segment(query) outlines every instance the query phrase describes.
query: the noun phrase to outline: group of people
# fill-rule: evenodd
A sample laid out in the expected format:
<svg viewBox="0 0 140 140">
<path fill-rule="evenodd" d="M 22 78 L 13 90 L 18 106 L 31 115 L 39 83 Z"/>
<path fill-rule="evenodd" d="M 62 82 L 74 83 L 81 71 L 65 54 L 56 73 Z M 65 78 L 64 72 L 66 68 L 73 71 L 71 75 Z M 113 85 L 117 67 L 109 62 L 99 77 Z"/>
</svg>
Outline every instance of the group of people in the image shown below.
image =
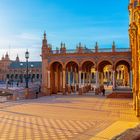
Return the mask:
<svg viewBox="0 0 140 140">
<path fill-rule="evenodd" d="M 104 85 L 100 85 L 98 88 L 94 88 L 93 92 L 94 91 L 95 91 L 95 95 L 103 94 L 101 95 L 105 96 L 105 90 Z"/>
<path fill-rule="evenodd" d="M 14 87 L 16 85 L 18 88 L 19 86 L 19 81 L 15 82 L 12 80 L 7 80 L 6 83 L 7 87 L 9 84 L 9 87 Z"/>
</svg>

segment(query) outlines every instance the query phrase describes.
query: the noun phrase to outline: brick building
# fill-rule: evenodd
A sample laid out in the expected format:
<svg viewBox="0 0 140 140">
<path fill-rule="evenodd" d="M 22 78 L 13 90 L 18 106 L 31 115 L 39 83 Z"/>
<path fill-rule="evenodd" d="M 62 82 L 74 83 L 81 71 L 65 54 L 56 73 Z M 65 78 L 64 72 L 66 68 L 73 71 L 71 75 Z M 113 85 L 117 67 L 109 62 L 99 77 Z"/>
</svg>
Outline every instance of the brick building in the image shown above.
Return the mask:
<svg viewBox="0 0 140 140">
<path fill-rule="evenodd" d="M 90 87 L 91 90 L 91 86 L 94 85 L 95 89 L 106 83 L 112 85 L 113 89 L 120 86 L 127 86 L 131 88 L 132 86 L 132 81 L 131 58 L 131 49 L 129 48 L 116 48 L 115 42 L 113 42 L 112 47 L 108 48 L 99 48 L 98 43 L 96 43 L 95 48 L 91 49 L 89 49 L 80 43 L 77 45 L 76 49 L 72 50 L 70 50 L 66 49 L 66 47 L 65 43 L 61 43 L 60 48 L 61 49 L 53 50 L 52 49 L 51 45 L 48 45 L 47 39 L 46 37 L 46 33 L 44 33 L 44 37 L 42 43 L 42 79 L 42 91 L 46 94 L 50 95 L 51 94 L 64 93 L 62 94 L 73 93 L 71 92 L 82 94 L 85 92 L 87 92 Z"/>
<path fill-rule="evenodd" d="M 2 57 L 2 59 L 0 61 L 0 81 L 5 82 L 7 78 L 10 80 L 14 81 L 25 82 L 26 70 L 26 62 L 21 62 L 18 56 L 16 57 L 15 61 L 11 60 L 10 59 L 8 53 L 6 53 L 6 55 Z M 42 69 L 41 71 L 42 66 L 41 62 L 37 61 L 39 62 L 34 61 L 32 62 L 28 62 L 29 73 L 28 77 L 29 75 L 29 82 L 40 81 L 41 81 L 42 75 Z"/>
</svg>

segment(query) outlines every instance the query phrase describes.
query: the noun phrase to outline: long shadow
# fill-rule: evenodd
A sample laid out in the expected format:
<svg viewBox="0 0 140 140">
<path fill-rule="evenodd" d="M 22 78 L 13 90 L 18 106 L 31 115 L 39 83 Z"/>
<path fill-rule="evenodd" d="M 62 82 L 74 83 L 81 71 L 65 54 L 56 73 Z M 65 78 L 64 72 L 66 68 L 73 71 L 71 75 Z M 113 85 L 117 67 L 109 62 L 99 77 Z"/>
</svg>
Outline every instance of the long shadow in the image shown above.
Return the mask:
<svg viewBox="0 0 140 140">
<path fill-rule="evenodd" d="M 79 134 L 80 136 L 80 134 L 92 137 L 94 136 L 86 133 L 85 134 L 85 130 L 82 131 L 84 132 L 79 131 L 75 128 L 74 130 L 65 128 L 58 128 L 51 126 L 45 124 L 45 121 L 44 124 L 46 125 L 42 125 L 30 122 L 22 121 L 18 119 L 18 120 L 6 118 L 5 117 L 0 117 L 1 118 L 0 121 L 1 122 L 3 122 L 2 119 L 6 119 L 7 121 L 7 123 L 5 124 L 16 125 L 14 126 L 25 128 L 25 126 L 24 125 L 25 124 L 27 124 L 31 125 L 31 126 L 31 127 L 27 126 L 26 125 L 26 130 L 27 128 L 30 129 L 35 130 L 36 129 L 37 131 L 41 131 L 38 133 L 41 133 L 43 131 L 38 128 L 33 128 L 32 127 L 32 125 L 38 126 L 36 127 L 47 127 L 48 130 L 49 128 L 55 130 L 62 131 L 64 134 L 65 130 L 67 132 L 68 131 L 72 133 L 76 133 L 75 132 Z M 16 122 L 20 123 L 20 122 L 24 123 L 22 126 L 21 124 L 14 124 L 14 122 Z M 88 130 L 94 126 L 92 124 L 91 127 L 88 127 Z M 13 124 L 12 122 L 10 123 L 9 124 L 8 120 L 13 121 Z M 105 123 L 100 121 L 99 121 L 98 123 Z M 97 119 L 95 122 L 96 123 L 97 123 Z M 51 122 L 50 123 L 52 126 Z M 77 134 L 72 134 L 75 135 Z M 93 122 L 95 121 L 91 121 Z M 43 120 L 42 121 L 43 123 Z"/>
<path fill-rule="evenodd" d="M 102 101 L 95 101 L 95 104 L 93 100 L 93 102 L 91 102 L 83 100 L 71 100 L 73 101 L 69 100 L 72 98 L 76 99 L 74 98 L 80 99 L 78 98 L 83 98 L 85 97 L 73 96 L 53 96 L 49 97 L 45 97 L 44 99 L 44 97 L 37 99 L 33 99 L 21 101 L 16 101 L 12 103 L 14 104 L 11 104 L 12 102 L 8 105 L 2 106 L 0 111 L 4 111 L 4 109 L 11 107 L 22 105 L 33 104 L 38 104 L 40 106 L 47 106 L 56 107 L 61 108 L 59 107 L 69 109 L 80 110 L 85 111 L 83 110 L 96 111 L 100 112 L 111 113 L 123 114 L 127 115 L 125 114 L 133 115 L 133 113 L 121 112 L 119 111 L 115 112 L 108 110 L 101 109 L 97 109 L 93 108 L 93 109 L 78 107 L 77 106 L 75 107 L 67 106 L 67 107 L 63 105 L 54 105 L 56 104 L 60 104 L 58 103 L 64 104 L 62 103 L 71 104 L 77 104 L 77 102 L 92 103 L 92 106 L 96 105 L 97 103 L 101 103 L 98 105 L 101 107 L 107 105 L 107 107 L 109 103 L 106 103 Z M 124 103 L 122 104 L 129 106 L 127 107 L 132 108 L 132 106 L 128 104 Z M 66 99 L 70 99 L 68 100 L 62 100 L 65 99 L 66 97 L 70 97 Z M 26 115 L 30 115 L 28 114 L 22 113 L 24 116 L 24 114 Z M 14 113 L 21 114 L 17 112 L 16 112 Z M 51 100 L 49 101 L 48 99 L 50 98 Z M 42 104 L 45 103 L 45 105 Z M 115 108 L 116 106 L 116 105 L 115 103 Z M 111 107 L 113 107 L 112 104 Z M 119 105 L 117 105 L 117 106 L 121 106 Z M 60 100 L 57 100 L 58 99 Z M 12 111 L 11 112 L 12 114 Z"/>
<path fill-rule="evenodd" d="M 60 108 L 71 109 L 85 111 L 89 110 L 88 111 L 96 112 L 94 111 L 98 112 L 103 113 L 109 113 L 110 114 L 111 113 L 118 114 L 118 116 L 122 114 L 123 115 L 135 115 L 133 113 L 129 113 L 125 112 L 117 111 L 116 112 L 108 110 L 98 109 L 91 109 L 87 108 L 83 107 L 85 108 L 77 107 L 68 107 L 60 105 L 50 105 L 52 104 L 43 105 L 39 104 L 39 106 L 47 106 Z M 0 111 L 12 113 L 22 115 L 35 116 L 33 115 L 20 112 L 17 112 L 5 110 L 4 109 L 8 107 L 6 107 L 0 110 Z M 40 117 L 39 115 L 38 117 Z"/>
</svg>

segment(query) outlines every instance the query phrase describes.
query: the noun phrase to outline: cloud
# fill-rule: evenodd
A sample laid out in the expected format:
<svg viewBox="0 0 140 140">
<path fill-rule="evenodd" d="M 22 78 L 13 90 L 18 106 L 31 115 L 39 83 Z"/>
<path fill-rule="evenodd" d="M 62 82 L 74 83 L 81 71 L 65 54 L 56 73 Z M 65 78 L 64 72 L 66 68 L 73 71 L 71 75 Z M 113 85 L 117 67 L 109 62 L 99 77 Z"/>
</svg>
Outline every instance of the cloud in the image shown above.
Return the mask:
<svg viewBox="0 0 140 140">
<path fill-rule="evenodd" d="M 21 60 L 25 60 L 24 55 L 24 54 L 27 48 L 30 52 L 30 60 L 40 60 L 41 46 L 41 41 L 40 36 L 39 38 L 36 34 L 32 33 L 20 33 L 22 34 L 18 34 L 14 35 L 15 34 L 9 34 L 5 36 L 7 37 L 3 36 L 0 36 L 0 47 L 1 45 L 0 50 L 1 50 L 0 52 L 0 56 L 1 56 L 7 52 L 10 54 L 10 58 L 14 61 L 17 55 L 18 54 L 21 59 Z"/>
<path fill-rule="evenodd" d="M 22 39 L 28 41 L 39 41 L 39 39 L 40 37 L 35 34 L 27 33 L 23 33 L 19 35 L 17 35 L 17 38 Z"/>
</svg>

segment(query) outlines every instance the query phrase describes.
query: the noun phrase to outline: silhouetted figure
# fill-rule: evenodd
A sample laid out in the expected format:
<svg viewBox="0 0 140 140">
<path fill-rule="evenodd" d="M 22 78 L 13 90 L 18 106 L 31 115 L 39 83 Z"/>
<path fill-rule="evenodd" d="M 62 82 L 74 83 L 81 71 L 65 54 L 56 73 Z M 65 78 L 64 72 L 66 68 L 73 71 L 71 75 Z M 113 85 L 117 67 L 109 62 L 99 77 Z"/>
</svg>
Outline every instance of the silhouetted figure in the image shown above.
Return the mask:
<svg viewBox="0 0 140 140">
<path fill-rule="evenodd" d="M 105 95 L 105 89 L 104 87 L 102 91 L 103 95 L 104 97 Z"/>
<path fill-rule="evenodd" d="M 19 81 L 17 81 L 17 88 L 19 85 Z"/>
<path fill-rule="evenodd" d="M 36 100 L 38 97 L 39 92 L 36 92 Z"/>
</svg>

